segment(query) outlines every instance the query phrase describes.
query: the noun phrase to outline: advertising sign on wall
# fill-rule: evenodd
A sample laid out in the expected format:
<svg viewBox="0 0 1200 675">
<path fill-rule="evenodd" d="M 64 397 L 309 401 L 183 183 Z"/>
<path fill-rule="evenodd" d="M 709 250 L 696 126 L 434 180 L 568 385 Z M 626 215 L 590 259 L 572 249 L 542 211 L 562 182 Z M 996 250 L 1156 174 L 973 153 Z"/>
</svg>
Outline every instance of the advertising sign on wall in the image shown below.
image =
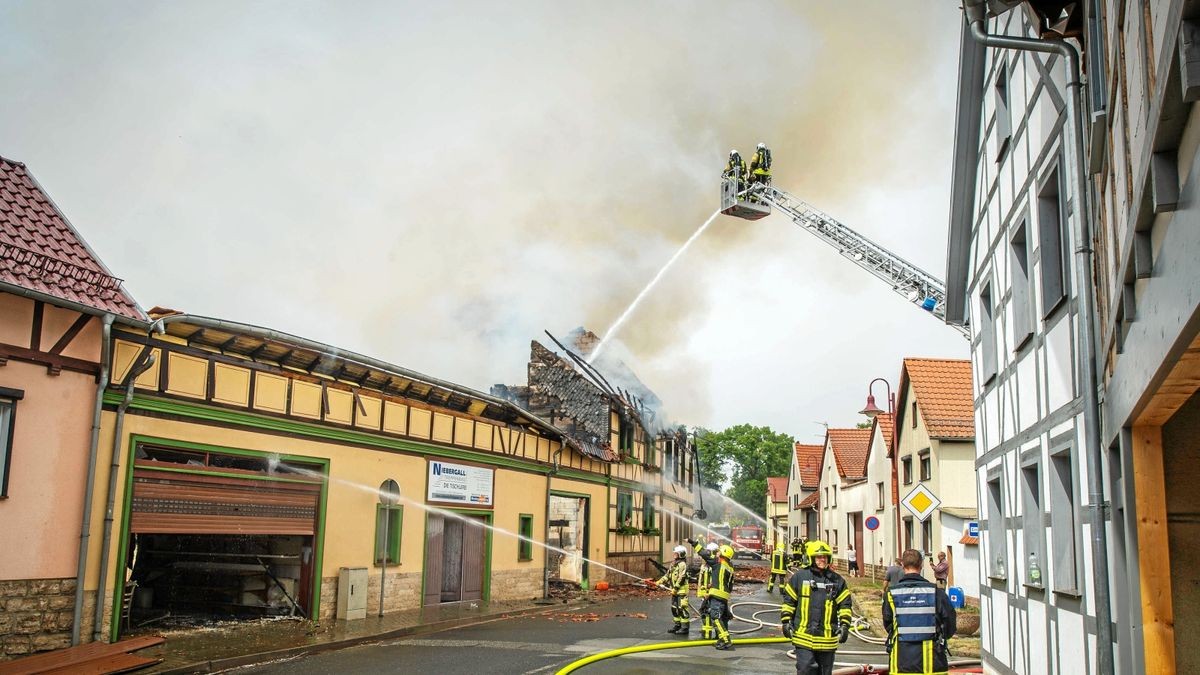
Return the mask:
<svg viewBox="0 0 1200 675">
<path fill-rule="evenodd" d="M 434 460 L 429 463 L 427 486 L 427 501 L 469 506 L 491 508 L 493 504 L 493 469 Z"/>
</svg>

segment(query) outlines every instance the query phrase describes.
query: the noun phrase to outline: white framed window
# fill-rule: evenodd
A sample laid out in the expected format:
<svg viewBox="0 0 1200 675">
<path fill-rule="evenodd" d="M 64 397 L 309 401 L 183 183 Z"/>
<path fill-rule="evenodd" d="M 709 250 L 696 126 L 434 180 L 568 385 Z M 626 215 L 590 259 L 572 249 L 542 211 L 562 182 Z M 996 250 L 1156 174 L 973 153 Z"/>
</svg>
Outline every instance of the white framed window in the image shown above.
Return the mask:
<svg viewBox="0 0 1200 675">
<path fill-rule="evenodd" d="M 1053 549 L 1054 558 L 1051 562 L 1053 590 L 1078 594 L 1078 561 L 1075 535 L 1079 529 L 1075 491 L 1074 468 L 1072 447 L 1068 445 L 1051 455 L 1048 473 L 1051 527 L 1055 542 Z"/>
</svg>

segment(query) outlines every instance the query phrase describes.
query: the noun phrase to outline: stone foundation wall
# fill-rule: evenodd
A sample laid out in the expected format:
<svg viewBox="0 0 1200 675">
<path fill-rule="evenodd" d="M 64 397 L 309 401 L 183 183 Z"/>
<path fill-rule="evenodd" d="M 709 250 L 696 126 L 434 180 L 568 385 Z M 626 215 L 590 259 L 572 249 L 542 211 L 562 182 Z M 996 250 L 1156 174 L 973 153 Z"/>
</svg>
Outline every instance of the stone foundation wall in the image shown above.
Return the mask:
<svg viewBox="0 0 1200 675">
<path fill-rule="evenodd" d="M 658 570 L 647 560 L 648 557 L 658 559 L 658 554 L 654 551 L 623 554 L 609 553 L 606 563 L 612 567 L 633 575 L 638 579 L 653 578 L 658 579 L 661 575 Z M 595 582 L 597 572 L 607 573 L 607 580 L 612 584 L 634 583 L 635 579 L 614 573 L 594 565 L 589 568 Z"/>
<path fill-rule="evenodd" d="M 0 581 L 0 660 L 7 660 L 39 652 L 70 646 L 76 582 L 73 578 L 63 579 L 51 579 Z"/>
<path fill-rule="evenodd" d="M 540 599 L 543 595 L 543 569 L 538 566 L 528 568 L 493 571 L 490 589 L 490 599 L 496 601 Z"/>
<path fill-rule="evenodd" d="M 392 611 L 418 609 L 421 605 L 422 573 L 403 573 L 389 568 L 386 577 L 385 610 Z M 321 590 L 321 603 L 319 621 L 323 622 L 336 620 L 337 604 L 337 593 L 339 578 L 335 576 L 323 578 Z M 377 615 L 379 610 L 381 570 L 373 567 L 368 577 L 367 600 L 367 616 Z"/>
</svg>

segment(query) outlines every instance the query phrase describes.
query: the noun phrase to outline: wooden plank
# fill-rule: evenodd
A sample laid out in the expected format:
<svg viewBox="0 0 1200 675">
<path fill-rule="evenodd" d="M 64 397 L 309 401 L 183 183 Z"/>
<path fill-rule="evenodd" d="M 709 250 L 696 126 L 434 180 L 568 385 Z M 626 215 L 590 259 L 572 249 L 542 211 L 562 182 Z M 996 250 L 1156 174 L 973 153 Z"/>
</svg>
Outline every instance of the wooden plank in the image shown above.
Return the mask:
<svg viewBox="0 0 1200 675">
<path fill-rule="evenodd" d="M 165 638 L 158 636 L 144 636 L 121 641 L 117 643 L 95 642 L 27 657 L 15 661 L 0 663 L 0 675 L 30 675 L 62 669 L 96 659 L 158 645 L 165 642 Z M 60 672 L 79 672 L 68 669 Z"/>
<path fill-rule="evenodd" d="M 1179 409 L 1200 387 L 1200 334 L 1180 357 L 1163 383 L 1159 387 L 1150 401 L 1139 416 L 1136 425 L 1160 426 L 1173 416 Z"/>
<path fill-rule="evenodd" d="M 1136 502 L 1136 518 L 1139 549 L 1139 565 L 1145 664 L 1147 673 L 1175 673 L 1175 644 L 1170 567 L 1169 535 L 1165 501 L 1164 473 L 1161 426 L 1134 426 L 1132 432 L 1132 449 Z"/>
<path fill-rule="evenodd" d="M 162 662 L 162 658 L 149 658 L 126 653 L 119 653 L 105 658 L 76 664 L 66 667 L 42 672 L 46 675 L 108 675 L 133 671 Z"/>
</svg>

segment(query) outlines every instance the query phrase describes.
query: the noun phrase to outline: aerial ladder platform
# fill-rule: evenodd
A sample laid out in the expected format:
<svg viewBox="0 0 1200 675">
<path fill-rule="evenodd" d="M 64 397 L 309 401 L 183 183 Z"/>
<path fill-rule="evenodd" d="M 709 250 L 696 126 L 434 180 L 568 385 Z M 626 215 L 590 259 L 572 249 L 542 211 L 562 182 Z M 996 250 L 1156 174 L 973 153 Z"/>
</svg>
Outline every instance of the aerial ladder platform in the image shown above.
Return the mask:
<svg viewBox="0 0 1200 675">
<path fill-rule="evenodd" d="M 887 284 L 898 294 L 957 331 L 970 340 L 970 327 L 945 323 L 945 306 L 946 291 L 944 283 L 932 275 L 872 241 L 823 212 L 784 191 L 767 184 L 757 183 L 747 186 L 744 182 L 726 177 L 722 182 L 720 211 L 724 214 L 749 220 L 757 220 L 770 215 L 772 207 L 786 214 L 795 223 L 835 248 L 842 255 Z"/>
</svg>

